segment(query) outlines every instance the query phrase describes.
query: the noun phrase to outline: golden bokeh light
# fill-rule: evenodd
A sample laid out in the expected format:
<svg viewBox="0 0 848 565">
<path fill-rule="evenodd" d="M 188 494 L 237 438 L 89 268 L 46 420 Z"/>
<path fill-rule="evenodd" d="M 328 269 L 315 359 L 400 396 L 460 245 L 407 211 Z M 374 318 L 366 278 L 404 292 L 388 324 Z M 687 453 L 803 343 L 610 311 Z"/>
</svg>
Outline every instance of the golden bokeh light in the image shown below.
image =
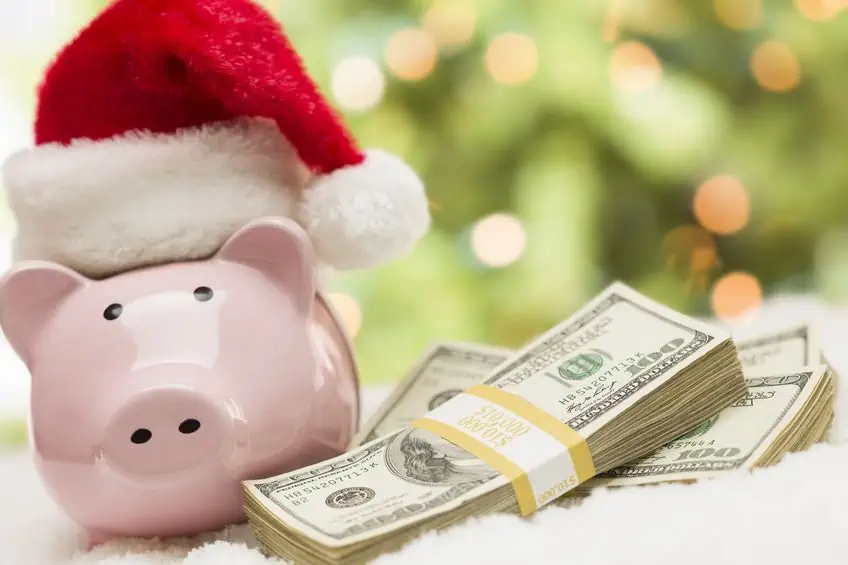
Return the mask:
<svg viewBox="0 0 848 565">
<path fill-rule="evenodd" d="M 538 66 L 538 53 L 534 40 L 528 36 L 513 32 L 508 32 L 496 37 L 489 43 L 486 53 L 486 68 L 494 80 L 499 83 L 510 86 L 515 86 L 530 80 L 536 73 Z"/>
<path fill-rule="evenodd" d="M 523 253 L 526 247 L 526 234 L 522 223 L 515 217 L 507 214 L 497 213 L 488 216 L 478 221 L 473 228 L 471 236 L 471 248 L 477 258 L 481 263 L 493 267 L 504 267 L 517 261 Z"/>
<path fill-rule="evenodd" d="M 473 3 L 469 0 L 435 0 L 422 18 L 422 26 L 428 32 L 438 45 L 449 47 L 455 47 L 467 44 L 472 38 L 475 30 L 477 19 Z"/>
<path fill-rule="evenodd" d="M 349 110 L 363 111 L 372 108 L 381 100 L 385 89 L 385 77 L 377 64 L 369 58 L 360 56 L 353 56 L 344 59 L 337 64 L 332 73 L 331 89 L 340 106 Z"/>
<path fill-rule="evenodd" d="M 680 226 L 670 231 L 664 239 L 663 246 L 669 265 L 681 265 L 686 266 L 691 274 L 706 272 L 712 269 L 718 261 L 718 254 L 713 236 L 702 227 L 690 224 Z"/>
<path fill-rule="evenodd" d="M 843 8 L 848 5 L 844 0 L 795 0 L 795 5 L 802 15 L 811 20 L 819 22 L 830 20 L 839 15 Z"/>
<path fill-rule="evenodd" d="M 730 235 L 743 229 L 748 222 L 751 210 L 750 198 L 745 188 L 739 180 L 729 175 L 718 175 L 703 182 L 696 190 L 693 200 L 693 212 L 699 223 L 706 229 L 716 234 L 723 235 Z"/>
<path fill-rule="evenodd" d="M 749 30 L 754 28 L 762 23 L 764 13 L 762 0 L 714 0 L 714 9 L 717 19 L 724 25 L 729 28 L 739 30 Z"/>
<path fill-rule="evenodd" d="M 762 303 L 762 291 L 759 281 L 752 274 L 741 272 L 733 272 L 723 276 L 713 286 L 711 296 L 711 305 L 714 313 L 719 319 L 727 320 L 739 317 L 758 309 Z"/>
<path fill-rule="evenodd" d="M 643 92 L 657 85 L 662 75 L 662 66 L 656 54 L 649 46 L 637 41 L 629 41 L 619 45 L 613 50 L 610 60 L 610 75 L 613 85 L 620 90 L 628 92 Z"/>
<path fill-rule="evenodd" d="M 622 0 L 610 0 L 610 3 L 605 14 L 602 31 L 602 38 L 604 42 L 611 43 L 617 41 L 620 33 L 623 7 Z"/>
<path fill-rule="evenodd" d="M 709 271 L 718 261 L 717 251 L 715 245 L 705 246 L 693 248 L 690 259 L 690 271 L 693 273 L 699 273 Z"/>
<path fill-rule="evenodd" d="M 360 306 L 354 298 L 344 293 L 329 293 L 327 296 L 335 311 L 341 319 L 347 333 L 351 338 L 355 337 L 361 329 L 362 321 L 362 314 Z"/>
<path fill-rule="evenodd" d="M 406 28 L 394 32 L 388 39 L 385 51 L 385 57 L 388 68 L 395 76 L 403 80 L 413 81 L 423 79 L 431 73 L 436 65 L 438 54 L 436 44 L 428 32 L 417 28 Z"/>
<path fill-rule="evenodd" d="M 765 41 L 755 49 L 751 58 L 751 71 L 755 79 L 762 88 L 775 92 L 786 92 L 796 87 L 800 80 L 801 69 L 800 64 L 794 52 L 786 44 L 775 41 Z"/>
</svg>

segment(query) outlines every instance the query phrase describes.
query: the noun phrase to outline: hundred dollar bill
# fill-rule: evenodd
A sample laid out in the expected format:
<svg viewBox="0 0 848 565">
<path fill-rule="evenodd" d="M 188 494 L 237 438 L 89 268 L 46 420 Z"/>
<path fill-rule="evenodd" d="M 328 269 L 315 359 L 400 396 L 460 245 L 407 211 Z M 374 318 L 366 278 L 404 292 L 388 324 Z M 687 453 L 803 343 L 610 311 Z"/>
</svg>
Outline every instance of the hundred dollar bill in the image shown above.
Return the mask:
<svg viewBox="0 0 848 565">
<path fill-rule="evenodd" d="M 352 443 L 351 447 L 361 445 L 405 426 L 463 390 L 481 382 L 515 352 L 509 349 L 461 342 L 449 342 L 436 345 L 426 352 L 367 422 Z M 744 371 L 762 372 L 771 368 L 779 371 L 783 368 L 797 366 L 811 366 L 823 361 L 815 331 L 807 324 L 800 324 L 749 337 L 737 344 L 740 360 Z"/>
<path fill-rule="evenodd" d="M 564 322 L 539 337 L 491 371 L 484 382 L 520 396 L 574 429 L 586 440 L 599 473 L 652 451 L 744 396 L 745 387 L 737 354 L 729 335 L 650 300 L 617 282 Z M 244 483 L 247 514 L 258 540 L 267 550 L 281 557 L 309 563 L 365 562 L 366 557 L 388 550 L 421 530 L 445 527 L 468 515 L 500 511 L 518 511 L 508 480 L 466 451 L 426 431 L 408 426 L 368 442 L 341 456 L 288 474 Z"/>
<path fill-rule="evenodd" d="M 773 330 L 763 334 L 737 340 L 737 347 L 742 365 L 744 369 L 761 373 L 771 370 L 781 371 L 787 367 L 799 366 L 813 366 L 824 362 L 816 332 L 810 324 L 800 324 L 799 325 Z"/>
<path fill-rule="evenodd" d="M 480 382 L 512 354 L 511 350 L 461 342 L 448 342 L 434 345 L 421 358 L 363 426 L 352 443 L 352 447 L 366 443 L 410 424 L 416 419 L 467 389 Z"/>
<path fill-rule="evenodd" d="M 581 486 L 578 494 L 586 495 L 593 487 L 638 485 L 665 482 L 702 480 L 730 471 L 763 466 L 798 446 L 791 445 L 784 449 L 773 442 L 774 432 L 799 423 L 793 416 L 802 410 L 818 410 L 817 421 L 797 433 L 809 434 L 811 438 L 802 438 L 803 447 L 821 439 L 824 434 L 821 429 L 831 417 L 833 389 L 837 375 L 828 367 L 815 367 L 825 362 L 815 329 L 806 322 L 744 337 L 736 344 L 749 388 L 748 396 L 718 415 L 700 424 L 679 438 L 638 461 L 607 472 Z M 806 404 L 815 385 L 827 392 L 813 398 L 825 404 Z M 805 367 L 793 374 L 786 373 L 786 368 Z M 798 376 L 814 372 L 812 378 Z"/>
<path fill-rule="evenodd" d="M 823 365 L 770 375 L 747 377 L 748 394 L 721 413 L 703 422 L 687 433 L 645 457 L 602 474 L 583 485 L 587 489 L 599 486 L 625 486 L 663 482 L 694 481 L 740 470 L 748 470 L 773 464 L 788 452 L 805 449 L 820 439 L 833 411 L 833 390 L 829 368 Z"/>
</svg>

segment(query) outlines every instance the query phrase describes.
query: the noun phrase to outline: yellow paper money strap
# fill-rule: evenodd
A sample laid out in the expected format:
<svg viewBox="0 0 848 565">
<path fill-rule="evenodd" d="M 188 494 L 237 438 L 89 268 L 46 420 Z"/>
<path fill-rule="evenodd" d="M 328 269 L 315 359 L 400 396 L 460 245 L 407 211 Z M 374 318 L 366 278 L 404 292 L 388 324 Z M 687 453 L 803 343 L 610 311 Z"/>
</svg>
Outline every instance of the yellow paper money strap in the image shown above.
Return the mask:
<svg viewBox="0 0 848 565">
<path fill-rule="evenodd" d="M 488 385 L 475 385 L 412 423 L 413 427 L 427 430 L 464 449 L 480 459 L 510 480 L 522 515 L 528 515 L 594 476 L 596 472 L 587 443 L 576 431 L 522 397 Z"/>
</svg>

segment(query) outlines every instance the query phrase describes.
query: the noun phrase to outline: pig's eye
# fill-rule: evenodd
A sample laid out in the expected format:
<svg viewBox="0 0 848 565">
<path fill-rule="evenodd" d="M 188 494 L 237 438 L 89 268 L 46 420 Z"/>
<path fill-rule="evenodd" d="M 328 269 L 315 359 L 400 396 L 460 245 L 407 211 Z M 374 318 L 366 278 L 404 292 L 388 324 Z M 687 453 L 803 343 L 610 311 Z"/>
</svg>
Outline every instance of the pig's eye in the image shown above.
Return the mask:
<svg viewBox="0 0 848 565">
<path fill-rule="evenodd" d="M 104 319 L 111 321 L 117 319 L 121 314 L 123 309 L 120 304 L 115 303 L 107 307 L 103 313 Z"/>
<path fill-rule="evenodd" d="M 194 296 L 196 300 L 200 302 L 204 302 L 208 301 L 212 299 L 214 295 L 213 291 L 208 287 L 202 286 L 194 290 Z"/>
</svg>

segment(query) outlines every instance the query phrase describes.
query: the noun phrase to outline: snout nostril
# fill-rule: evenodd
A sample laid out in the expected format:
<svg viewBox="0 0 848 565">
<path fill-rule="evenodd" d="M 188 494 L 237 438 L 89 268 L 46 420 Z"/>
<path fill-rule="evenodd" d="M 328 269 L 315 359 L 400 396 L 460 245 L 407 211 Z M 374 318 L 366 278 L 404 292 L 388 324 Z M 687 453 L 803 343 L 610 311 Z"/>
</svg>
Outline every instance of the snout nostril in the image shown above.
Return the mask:
<svg viewBox="0 0 848 565">
<path fill-rule="evenodd" d="M 143 444 L 149 441 L 152 437 L 152 433 L 146 429 L 142 428 L 136 430 L 131 436 L 132 443 L 137 444 Z"/>
<path fill-rule="evenodd" d="M 178 428 L 181 433 L 186 434 L 191 434 L 197 431 L 201 426 L 200 422 L 195 419 L 187 419 L 180 424 Z"/>
</svg>

